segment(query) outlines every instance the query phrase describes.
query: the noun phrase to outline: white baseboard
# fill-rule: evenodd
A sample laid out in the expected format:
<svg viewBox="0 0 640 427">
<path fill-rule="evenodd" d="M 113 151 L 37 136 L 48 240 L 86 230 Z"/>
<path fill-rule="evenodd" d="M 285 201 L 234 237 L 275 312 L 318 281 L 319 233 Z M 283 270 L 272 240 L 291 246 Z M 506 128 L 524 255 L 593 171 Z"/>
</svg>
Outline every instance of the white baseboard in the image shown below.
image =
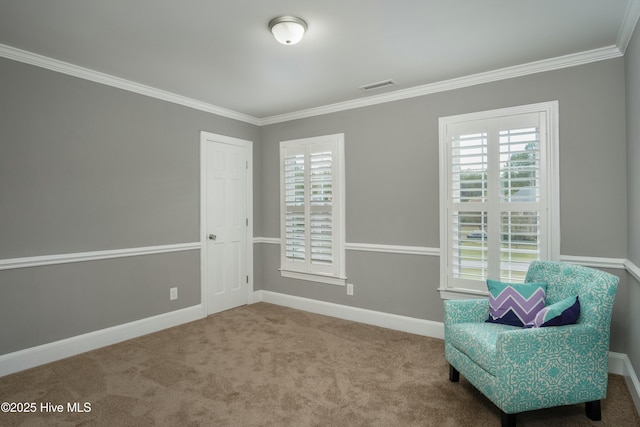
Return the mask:
<svg viewBox="0 0 640 427">
<path fill-rule="evenodd" d="M 252 300 L 271 303 L 310 312 L 382 327 L 420 335 L 444 339 L 444 323 L 364 309 L 299 297 L 268 291 L 256 291 L 256 297 Z"/>
<path fill-rule="evenodd" d="M 640 415 L 640 382 L 637 375 L 634 370 L 629 358 L 627 356 L 625 360 L 626 372 L 625 377 L 628 387 L 637 411 Z"/>
<path fill-rule="evenodd" d="M 609 357 L 609 372 L 615 374 L 624 376 L 630 393 L 637 411 L 640 413 L 640 382 L 636 374 L 629 358 L 626 354 L 610 352 Z"/>
<path fill-rule="evenodd" d="M 444 339 L 444 326 L 442 322 L 431 321 L 352 307 L 268 291 L 260 291 L 254 293 L 253 302 L 265 302 L 338 318 L 387 328 L 429 337 Z M 609 372 L 615 374 L 624 376 L 636 408 L 640 414 L 640 383 L 628 356 L 622 353 L 609 352 Z"/>
<path fill-rule="evenodd" d="M 34 367 L 62 359 L 151 333 L 203 318 L 205 312 L 202 304 L 144 319 L 92 332 L 18 351 L 0 356 L 0 377 Z"/>
<path fill-rule="evenodd" d="M 77 336 L 11 353 L 0 356 L 0 377 L 86 352 L 206 317 L 204 307 L 199 305 L 183 309 Z M 347 306 L 273 292 L 260 290 L 253 293 L 249 303 L 265 302 L 338 318 L 440 339 L 444 339 L 444 326 L 442 322 L 438 322 Z M 609 372 L 615 374 L 624 376 L 636 408 L 640 414 L 640 383 L 628 356 L 621 353 L 609 352 Z"/>
<path fill-rule="evenodd" d="M 626 354 L 614 352 L 609 352 L 609 373 L 624 376 L 626 372 L 625 359 L 630 360 Z"/>
</svg>

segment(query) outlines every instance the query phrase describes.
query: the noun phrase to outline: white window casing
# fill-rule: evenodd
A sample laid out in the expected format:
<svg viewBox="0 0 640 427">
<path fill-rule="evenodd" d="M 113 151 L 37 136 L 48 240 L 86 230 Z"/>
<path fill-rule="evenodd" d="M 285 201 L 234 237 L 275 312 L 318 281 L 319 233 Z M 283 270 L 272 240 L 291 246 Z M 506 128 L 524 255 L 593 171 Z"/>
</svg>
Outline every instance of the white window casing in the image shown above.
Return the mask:
<svg viewBox="0 0 640 427">
<path fill-rule="evenodd" d="M 440 292 L 444 299 L 486 294 L 486 278 L 511 282 L 522 282 L 530 261 L 534 259 L 559 260 L 560 237 L 559 224 L 558 121 L 558 102 L 543 103 L 440 118 L 439 122 L 440 142 L 440 205 L 441 245 Z"/>
<path fill-rule="evenodd" d="M 345 285 L 345 236 L 344 223 L 345 213 L 344 190 L 344 134 L 335 134 L 280 142 L 281 234 L 281 276 L 339 285 Z"/>
</svg>

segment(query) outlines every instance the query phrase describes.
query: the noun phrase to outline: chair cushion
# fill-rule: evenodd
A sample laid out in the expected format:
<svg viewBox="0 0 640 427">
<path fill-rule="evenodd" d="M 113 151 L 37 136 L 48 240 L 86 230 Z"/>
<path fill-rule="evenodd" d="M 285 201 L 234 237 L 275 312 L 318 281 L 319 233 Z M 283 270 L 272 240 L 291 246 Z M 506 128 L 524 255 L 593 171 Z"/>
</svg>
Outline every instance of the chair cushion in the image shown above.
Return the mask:
<svg viewBox="0 0 640 427">
<path fill-rule="evenodd" d="M 488 279 L 487 284 L 489 292 L 489 302 L 490 314 L 487 322 L 504 324 L 521 327 L 533 322 L 538 312 L 545 307 L 546 283 L 521 283 L 515 284 L 502 282 Z"/>
<path fill-rule="evenodd" d="M 519 327 L 501 324 L 489 323 L 460 323 L 447 326 L 447 339 L 451 345 L 474 361 L 474 362 L 493 375 L 496 375 L 496 343 L 498 334 L 504 331 L 519 329 Z"/>
<path fill-rule="evenodd" d="M 579 296 L 564 299 L 554 304 L 547 306 L 538 312 L 532 324 L 526 326 L 537 327 L 543 327 L 567 325 L 576 323 L 580 315 L 580 307 Z"/>
</svg>

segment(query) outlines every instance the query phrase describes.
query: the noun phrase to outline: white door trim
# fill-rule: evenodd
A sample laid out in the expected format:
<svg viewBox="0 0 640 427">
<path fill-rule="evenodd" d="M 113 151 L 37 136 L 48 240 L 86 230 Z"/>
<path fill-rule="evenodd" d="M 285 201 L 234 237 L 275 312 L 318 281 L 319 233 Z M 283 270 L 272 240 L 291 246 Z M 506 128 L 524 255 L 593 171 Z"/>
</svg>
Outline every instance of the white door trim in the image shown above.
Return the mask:
<svg viewBox="0 0 640 427">
<path fill-rule="evenodd" d="M 205 228 L 207 215 L 207 205 L 206 200 L 207 194 L 206 175 L 207 171 L 206 152 L 206 141 L 211 140 L 222 143 L 234 145 L 246 148 L 248 150 L 247 159 L 246 202 L 248 223 L 246 236 L 248 284 L 247 285 L 247 302 L 250 303 L 253 299 L 254 290 L 253 247 L 253 142 L 232 137 L 201 131 L 200 146 L 200 236 L 201 258 L 200 266 L 201 272 L 201 300 L 205 317 L 209 311 L 207 293 L 207 249 L 206 232 Z"/>
</svg>

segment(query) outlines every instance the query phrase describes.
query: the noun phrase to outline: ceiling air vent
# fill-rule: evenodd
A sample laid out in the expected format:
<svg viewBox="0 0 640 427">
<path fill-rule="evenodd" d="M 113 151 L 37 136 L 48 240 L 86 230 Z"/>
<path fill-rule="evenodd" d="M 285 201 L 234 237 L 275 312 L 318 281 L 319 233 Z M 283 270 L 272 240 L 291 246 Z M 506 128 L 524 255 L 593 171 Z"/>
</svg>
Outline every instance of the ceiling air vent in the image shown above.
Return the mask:
<svg viewBox="0 0 640 427">
<path fill-rule="evenodd" d="M 365 91 L 370 91 L 379 89 L 394 85 L 397 83 L 393 80 L 389 79 L 389 80 L 382 81 L 362 86 L 359 88 Z"/>
</svg>

